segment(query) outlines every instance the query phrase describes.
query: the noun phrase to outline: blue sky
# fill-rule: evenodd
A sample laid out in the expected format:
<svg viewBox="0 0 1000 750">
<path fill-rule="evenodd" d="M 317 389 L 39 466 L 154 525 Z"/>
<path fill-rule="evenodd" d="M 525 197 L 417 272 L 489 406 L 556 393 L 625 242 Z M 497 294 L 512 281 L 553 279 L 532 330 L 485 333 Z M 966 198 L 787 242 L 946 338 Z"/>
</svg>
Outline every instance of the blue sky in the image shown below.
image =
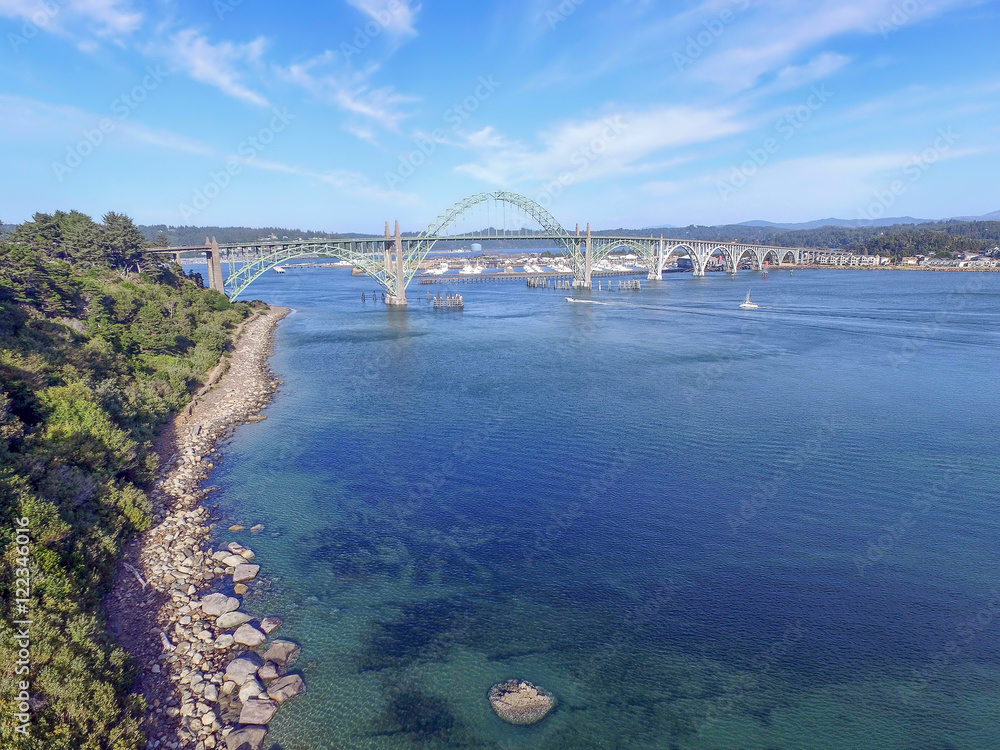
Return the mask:
<svg viewBox="0 0 1000 750">
<path fill-rule="evenodd" d="M 996 44 L 1000 3 L 977 0 L 711 0 L 707 2 L 507 0 L 501 3 L 435 0 L 338 0 L 281 4 L 259 0 L 152 1 L 124 0 L 0 0 L 0 163 L 3 173 L 0 220 L 18 223 L 37 210 L 125 211 L 141 223 L 277 225 L 338 231 L 377 232 L 387 218 L 417 232 L 446 207 L 472 193 L 503 188 L 523 193 L 543 203 L 565 226 L 588 222 L 599 228 L 726 223 L 762 218 L 777 221 L 912 215 L 930 219 L 1000 210 L 1000 57 Z"/>
</svg>

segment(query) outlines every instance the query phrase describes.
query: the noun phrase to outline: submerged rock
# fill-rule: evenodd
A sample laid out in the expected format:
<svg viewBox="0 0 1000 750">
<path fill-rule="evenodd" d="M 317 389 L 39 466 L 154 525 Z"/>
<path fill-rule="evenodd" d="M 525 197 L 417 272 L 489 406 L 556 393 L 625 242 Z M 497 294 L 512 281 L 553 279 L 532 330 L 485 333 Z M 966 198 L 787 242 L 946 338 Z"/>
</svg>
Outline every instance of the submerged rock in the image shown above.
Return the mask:
<svg viewBox="0 0 1000 750">
<path fill-rule="evenodd" d="M 236 729 L 226 736 L 226 744 L 227 750 L 261 750 L 267 733 L 267 728 L 262 726 L 249 726 Z"/>
<path fill-rule="evenodd" d="M 283 640 L 274 640 L 264 654 L 264 660 L 273 662 L 280 667 L 286 667 L 290 665 L 300 653 L 301 649 L 296 643 Z"/>
<path fill-rule="evenodd" d="M 521 725 L 533 724 L 543 719 L 552 709 L 556 703 L 555 697 L 540 690 L 529 682 L 516 680 L 511 680 L 493 686 L 490 690 L 488 696 L 492 707 L 500 718 L 512 724 Z"/>
<path fill-rule="evenodd" d="M 306 686 L 300 675 L 289 675 L 276 680 L 269 685 L 267 689 L 267 694 L 269 698 L 281 704 L 306 692 Z"/>
<path fill-rule="evenodd" d="M 265 634 L 269 635 L 282 625 L 282 619 L 275 617 L 265 617 L 260 621 L 261 625 L 261 629 Z"/>
</svg>

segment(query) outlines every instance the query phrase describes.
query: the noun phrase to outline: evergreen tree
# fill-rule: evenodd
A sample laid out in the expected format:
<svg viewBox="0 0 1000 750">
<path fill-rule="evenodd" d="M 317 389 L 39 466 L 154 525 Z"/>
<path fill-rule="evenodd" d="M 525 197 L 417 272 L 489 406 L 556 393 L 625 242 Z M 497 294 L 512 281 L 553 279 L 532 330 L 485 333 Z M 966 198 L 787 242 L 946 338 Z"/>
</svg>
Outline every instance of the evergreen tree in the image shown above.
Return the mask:
<svg viewBox="0 0 1000 750">
<path fill-rule="evenodd" d="M 100 240 L 100 246 L 104 254 L 105 261 L 113 268 L 131 270 L 137 270 L 141 267 L 146 247 L 146 239 L 127 215 L 114 212 L 109 212 L 102 218 L 103 224 Z"/>
</svg>

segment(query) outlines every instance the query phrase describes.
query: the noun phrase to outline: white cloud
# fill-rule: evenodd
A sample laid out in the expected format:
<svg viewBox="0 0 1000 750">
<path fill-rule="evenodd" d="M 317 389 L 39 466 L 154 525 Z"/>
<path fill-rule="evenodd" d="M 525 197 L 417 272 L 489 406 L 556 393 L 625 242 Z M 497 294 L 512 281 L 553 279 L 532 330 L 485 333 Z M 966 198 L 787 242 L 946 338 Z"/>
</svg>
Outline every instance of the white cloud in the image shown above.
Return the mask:
<svg viewBox="0 0 1000 750">
<path fill-rule="evenodd" d="M 22 19 L 32 27 L 78 40 L 87 33 L 104 38 L 119 38 L 129 35 L 140 27 L 144 17 L 142 13 L 131 8 L 129 0 L 48 0 L 0 0 L 0 16 Z M 93 41 L 80 41 L 79 45 L 86 49 L 97 48 Z"/>
<path fill-rule="evenodd" d="M 771 93 L 799 88 L 832 75 L 850 63 L 851 58 L 835 52 L 826 52 L 817 56 L 806 64 L 800 66 L 790 65 L 778 70 L 774 80 L 760 93 Z"/>
<path fill-rule="evenodd" d="M 782 0 L 757 7 L 752 15 L 741 17 L 725 31 L 702 62 L 690 69 L 697 78 L 738 90 L 752 88 L 766 75 L 786 68 L 799 55 L 835 37 L 846 34 L 892 34 L 907 26 L 937 15 L 958 6 L 977 4 L 981 0 L 921 0 L 912 14 L 902 11 L 898 0 L 813 0 L 809 2 Z M 808 73 L 808 65 L 804 69 L 793 69 L 789 75 Z M 812 72 L 819 73 L 823 70 L 822 60 Z M 828 67 L 837 61 L 835 57 L 824 61 Z"/>
<path fill-rule="evenodd" d="M 410 0 L 346 0 L 349 4 L 367 15 L 382 27 L 394 35 L 413 35 L 417 33 L 415 26 L 416 17 L 422 6 L 412 6 Z"/>
<path fill-rule="evenodd" d="M 305 89 L 320 101 L 336 105 L 342 109 L 365 120 L 373 121 L 387 130 L 398 131 L 400 123 L 410 115 L 405 109 L 405 105 L 415 102 L 417 98 L 402 94 L 389 87 L 372 88 L 368 82 L 380 68 L 374 64 L 357 71 L 337 65 L 338 55 L 330 50 L 304 62 L 285 67 L 275 66 L 280 77 Z M 364 126 L 356 126 L 348 131 L 357 134 L 365 131 Z"/>
<path fill-rule="evenodd" d="M 689 153 L 655 159 L 660 152 L 715 140 L 746 130 L 748 125 L 736 119 L 734 111 L 723 109 L 702 109 L 667 106 L 640 112 L 625 112 L 595 119 L 562 123 L 540 134 L 540 147 L 532 148 L 519 141 L 509 140 L 490 127 L 465 136 L 464 146 L 480 153 L 478 161 L 460 165 L 457 170 L 484 181 L 500 185 L 509 185 L 525 182 L 546 182 L 568 173 L 574 175 L 573 182 L 661 170 L 692 158 Z"/>
<path fill-rule="evenodd" d="M 146 48 L 147 52 L 164 56 L 173 67 L 182 70 L 194 80 L 216 88 L 229 96 L 260 106 L 268 106 L 268 99 L 249 88 L 243 81 L 245 68 L 259 65 L 268 41 L 263 36 L 245 44 L 237 44 L 227 41 L 216 44 L 211 43 L 206 37 L 190 27 L 171 36 L 168 44 L 157 44 Z"/>
</svg>

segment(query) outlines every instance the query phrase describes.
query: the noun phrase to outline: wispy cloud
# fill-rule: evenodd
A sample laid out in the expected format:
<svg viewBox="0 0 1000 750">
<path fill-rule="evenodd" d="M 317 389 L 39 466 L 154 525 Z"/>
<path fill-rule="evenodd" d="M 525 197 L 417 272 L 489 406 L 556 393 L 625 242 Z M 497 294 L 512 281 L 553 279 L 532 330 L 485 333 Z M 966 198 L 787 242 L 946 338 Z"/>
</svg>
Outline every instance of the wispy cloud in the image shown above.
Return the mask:
<svg viewBox="0 0 1000 750">
<path fill-rule="evenodd" d="M 163 57 L 176 69 L 181 70 L 198 82 L 214 87 L 231 97 L 256 105 L 265 106 L 269 104 L 267 98 L 250 88 L 244 81 L 248 68 L 260 67 L 262 56 L 267 46 L 267 40 L 263 37 L 258 37 L 249 43 L 241 44 L 225 41 L 214 44 L 204 35 L 194 29 L 188 28 L 175 33 L 164 43 L 155 43 L 144 48 L 147 53 Z"/>
<path fill-rule="evenodd" d="M 458 166 L 457 170 L 483 181 L 501 185 L 546 181 L 572 170 L 580 181 L 662 170 L 693 157 L 688 153 L 670 155 L 669 150 L 707 142 L 743 131 L 749 126 L 740 120 L 735 112 L 727 109 L 702 109 L 680 106 L 667 106 L 641 111 L 627 111 L 589 120 L 565 122 L 540 133 L 538 147 L 529 146 L 517 140 L 509 140 L 491 126 L 465 136 L 465 146 L 479 153 L 479 160 Z"/>
<path fill-rule="evenodd" d="M 392 34 L 399 35 L 413 35 L 417 33 L 415 25 L 417 15 L 421 9 L 420 5 L 413 6 L 410 0 L 347 0 L 348 4 L 356 8 L 366 14 Z"/>
<path fill-rule="evenodd" d="M 409 116 L 406 105 L 416 102 L 417 98 L 399 93 L 389 86 L 373 88 L 369 82 L 380 67 L 373 63 L 360 70 L 354 70 L 343 65 L 335 52 L 327 51 L 306 61 L 286 66 L 275 66 L 275 70 L 281 78 L 306 90 L 319 101 L 334 105 L 364 120 L 373 122 L 390 131 L 398 131 L 401 122 Z M 351 126 L 348 131 L 358 135 L 369 131 L 363 126 Z"/>
<path fill-rule="evenodd" d="M 744 90 L 755 86 L 769 75 L 790 69 L 792 77 L 808 72 L 808 68 L 789 68 L 799 56 L 836 37 L 848 34 L 885 34 L 890 29 L 923 21 L 957 7 L 979 4 L 980 0 L 922 0 L 911 14 L 901 11 L 899 0 L 811 0 L 807 2 L 782 0 L 755 7 L 753 13 L 732 26 L 700 63 L 692 67 L 692 74 L 701 80 L 708 81 L 729 89 Z M 811 72 L 815 74 L 824 71 L 822 57 Z M 838 66 L 830 67 L 836 58 L 828 58 L 825 62 L 828 69 L 835 70 Z"/>
<path fill-rule="evenodd" d="M 36 32 L 40 29 L 76 40 L 80 46 L 94 47 L 93 41 L 87 41 L 85 37 L 96 36 L 102 38 L 118 38 L 127 36 L 139 29 L 144 19 L 143 13 L 132 8 L 129 0 L 62 0 L 62 2 L 37 0 L 0 0 L 0 16 L 22 19 L 31 25 Z"/>
</svg>

